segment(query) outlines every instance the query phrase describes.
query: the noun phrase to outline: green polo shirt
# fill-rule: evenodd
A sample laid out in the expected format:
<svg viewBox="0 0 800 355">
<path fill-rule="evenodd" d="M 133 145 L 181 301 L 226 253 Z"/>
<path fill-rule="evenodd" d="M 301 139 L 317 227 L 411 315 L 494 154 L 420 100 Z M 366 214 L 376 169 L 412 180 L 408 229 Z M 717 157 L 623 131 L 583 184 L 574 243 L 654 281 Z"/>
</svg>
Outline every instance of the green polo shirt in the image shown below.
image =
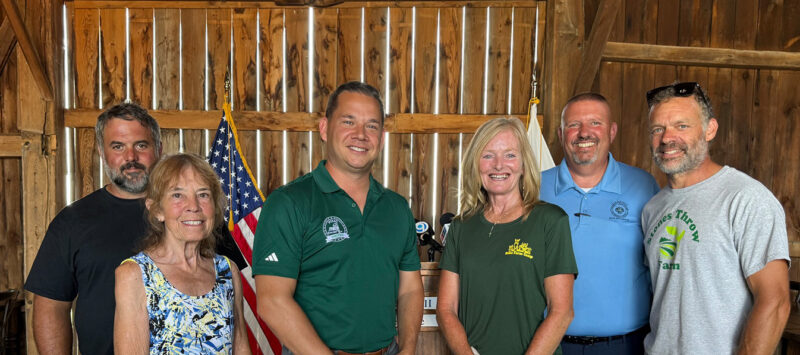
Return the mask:
<svg viewBox="0 0 800 355">
<path fill-rule="evenodd" d="M 335 183 L 322 161 L 315 170 L 274 191 L 268 196 L 260 216 L 254 242 L 252 271 L 256 275 L 272 275 L 297 279 L 294 297 L 309 319 L 324 343 L 330 348 L 356 353 L 373 351 L 389 345 L 396 333 L 396 309 L 399 284 L 399 271 L 415 271 L 420 269 L 413 218 L 406 199 L 382 186 L 370 176 L 370 186 L 363 214 L 352 198 Z"/>
</svg>

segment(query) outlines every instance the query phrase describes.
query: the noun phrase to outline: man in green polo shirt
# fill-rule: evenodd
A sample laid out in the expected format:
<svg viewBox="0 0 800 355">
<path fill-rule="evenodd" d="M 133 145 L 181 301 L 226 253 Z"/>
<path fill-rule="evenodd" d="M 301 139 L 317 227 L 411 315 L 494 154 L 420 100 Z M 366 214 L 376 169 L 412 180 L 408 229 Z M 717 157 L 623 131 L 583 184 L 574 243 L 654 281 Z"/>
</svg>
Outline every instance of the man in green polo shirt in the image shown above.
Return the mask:
<svg viewBox="0 0 800 355">
<path fill-rule="evenodd" d="M 417 251 L 413 217 L 405 199 L 373 180 L 370 171 L 382 148 L 384 111 L 379 92 L 371 86 L 357 81 L 340 85 L 330 97 L 325 117 L 319 123 L 321 138 L 326 143 L 327 161 L 322 161 L 314 171 L 272 192 L 265 202 L 255 236 L 252 269 L 256 282 L 259 313 L 284 345 L 283 354 L 414 354 L 422 316 L 423 290 L 419 272 L 420 263 Z"/>
</svg>

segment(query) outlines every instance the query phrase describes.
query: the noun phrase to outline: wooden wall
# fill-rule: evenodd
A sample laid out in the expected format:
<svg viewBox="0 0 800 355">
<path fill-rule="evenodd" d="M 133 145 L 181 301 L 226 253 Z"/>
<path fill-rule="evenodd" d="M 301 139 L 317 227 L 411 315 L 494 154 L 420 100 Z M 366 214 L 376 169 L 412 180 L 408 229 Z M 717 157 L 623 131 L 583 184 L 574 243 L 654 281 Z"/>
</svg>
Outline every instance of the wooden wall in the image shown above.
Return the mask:
<svg viewBox="0 0 800 355">
<path fill-rule="evenodd" d="M 0 291 L 11 289 L 21 289 L 23 285 L 23 256 L 21 192 L 22 188 L 21 171 L 21 157 L 1 157 L 0 162 L 0 193 L 2 197 L 0 201 Z M 0 134 L 20 134 L 17 125 L 17 59 L 15 54 L 9 56 L 4 68 L 0 74 Z"/>
<path fill-rule="evenodd" d="M 544 2 L 511 1 L 489 2 L 425 2 L 388 8 L 378 3 L 358 3 L 329 8 L 277 7 L 268 3 L 236 3 L 247 7 L 185 8 L 143 8 L 132 2 L 108 2 L 98 8 L 95 3 L 68 2 L 68 17 L 71 77 L 68 81 L 71 109 L 66 112 L 67 126 L 74 126 L 73 198 L 78 198 L 99 187 L 101 177 L 90 120 L 70 120 L 73 114 L 100 109 L 129 98 L 156 112 L 168 110 L 181 110 L 178 128 L 195 127 L 190 110 L 217 110 L 222 107 L 225 72 L 232 72 L 233 110 L 254 116 L 248 129 L 239 129 L 244 153 L 265 193 L 312 170 L 324 155 L 319 134 L 291 128 L 287 131 L 253 130 L 265 126 L 268 114 L 286 112 L 286 117 L 309 111 L 315 118 L 325 108 L 329 94 L 342 82 L 363 79 L 384 93 L 389 114 L 447 114 L 484 115 L 527 114 L 532 70 L 537 8 L 541 8 L 539 22 L 544 22 Z M 408 199 L 416 217 L 434 222 L 444 211 L 456 211 L 459 155 L 469 142 L 471 126 L 447 134 L 415 133 L 389 133 L 385 148 L 389 152 L 376 162 L 373 176 Z M 164 129 L 164 152 L 186 151 L 206 155 L 205 134 L 203 129 Z M 217 120 L 203 128 L 216 128 Z M 414 132 L 413 124 L 403 132 Z M 126 20 L 130 31 L 126 40 Z"/>
<path fill-rule="evenodd" d="M 712 158 L 716 161 L 736 168 L 757 179 L 773 191 L 785 209 L 790 241 L 790 253 L 793 257 L 792 280 L 800 280 L 800 156 L 800 70 L 775 70 L 754 65 L 750 68 L 720 65 L 700 66 L 603 61 L 592 88 L 609 99 L 620 130 L 611 149 L 617 159 L 650 171 L 663 187 L 666 182 L 665 177 L 652 162 L 647 129 L 647 107 L 644 94 L 647 90 L 676 81 L 695 81 L 708 91 L 720 129 L 711 147 Z M 800 1 L 708 0 L 625 0 L 619 9 L 609 41 L 644 44 L 786 52 L 800 52 Z M 584 4 L 587 34 L 601 0 L 586 0 Z M 795 68 L 800 68 L 800 63 L 794 62 Z"/>
</svg>

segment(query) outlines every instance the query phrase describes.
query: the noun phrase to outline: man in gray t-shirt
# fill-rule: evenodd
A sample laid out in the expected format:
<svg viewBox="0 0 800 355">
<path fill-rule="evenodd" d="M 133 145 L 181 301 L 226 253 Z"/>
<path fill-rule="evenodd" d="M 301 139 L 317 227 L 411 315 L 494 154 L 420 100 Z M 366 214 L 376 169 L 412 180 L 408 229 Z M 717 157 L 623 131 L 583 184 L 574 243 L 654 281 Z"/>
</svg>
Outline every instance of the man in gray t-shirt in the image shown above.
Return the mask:
<svg viewBox="0 0 800 355">
<path fill-rule="evenodd" d="M 757 181 L 731 167 L 724 167 L 712 161 L 708 154 L 709 142 L 715 137 L 718 127 L 708 99 L 697 83 L 678 83 L 650 90 L 647 94 L 652 152 L 655 163 L 667 176 L 669 184 L 648 202 L 642 213 L 645 251 L 651 275 L 654 298 L 650 317 L 651 333 L 645 338 L 645 351 L 651 354 L 729 354 L 742 351 L 758 354 L 772 354 L 779 340 L 790 310 L 788 283 L 788 245 L 784 212 L 782 206 L 767 188 Z"/>
</svg>

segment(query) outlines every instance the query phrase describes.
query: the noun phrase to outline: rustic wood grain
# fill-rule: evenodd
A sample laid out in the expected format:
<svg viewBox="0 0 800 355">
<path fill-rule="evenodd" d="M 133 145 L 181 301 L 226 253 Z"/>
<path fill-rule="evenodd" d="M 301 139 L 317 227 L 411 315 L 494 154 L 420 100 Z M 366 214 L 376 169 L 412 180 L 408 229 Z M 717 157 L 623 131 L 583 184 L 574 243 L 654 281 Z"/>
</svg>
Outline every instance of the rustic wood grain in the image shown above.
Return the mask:
<svg viewBox="0 0 800 355">
<path fill-rule="evenodd" d="M 558 147 L 557 128 L 560 124 L 560 113 L 561 109 L 571 93 L 571 88 L 577 74 L 572 68 L 573 63 L 580 61 L 581 52 L 579 47 L 585 35 L 584 24 L 584 15 L 579 3 L 562 0 L 547 1 L 547 20 L 545 32 L 549 34 L 545 41 L 544 69 L 542 91 L 547 95 L 542 95 L 544 119 L 543 124 L 543 133 L 555 161 L 560 161 L 562 154 Z"/>
<path fill-rule="evenodd" d="M 284 5 L 279 5 L 274 1 L 226 1 L 222 2 L 212 0 L 200 1 L 190 0 L 165 2 L 154 0 L 76 0 L 74 7 L 79 8 L 158 8 L 169 7 L 192 8 L 209 8 L 213 7 L 226 8 L 274 8 L 287 7 Z M 533 7 L 537 5 L 529 0 L 502 0 L 496 1 L 492 0 L 476 1 L 449 1 L 429 0 L 425 1 L 413 0 L 394 0 L 390 2 L 384 1 L 350 1 L 335 5 L 330 8 L 345 9 L 368 7 L 386 7 L 388 2 L 394 7 L 401 7 L 405 8 L 418 7 L 458 7 L 462 6 L 471 7 L 499 6 L 506 7 Z"/>
<path fill-rule="evenodd" d="M 385 81 L 387 75 L 385 65 L 385 56 L 390 55 L 386 52 L 387 30 L 388 21 L 386 8 L 365 8 L 364 51 L 364 70 L 365 76 L 364 81 L 378 89 L 382 94 L 385 90 Z"/>
<path fill-rule="evenodd" d="M 260 25 L 261 37 L 260 46 L 262 78 L 261 84 L 262 92 L 262 99 L 261 110 L 272 111 L 283 111 L 283 84 L 284 80 L 282 70 L 284 59 L 282 50 L 284 31 L 284 10 L 280 9 L 272 10 L 260 10 Z M 266 194 L 282 184 L 282 159 L 283 133 L 279 131 L 261 131 L 262 144 L 261 149 L 261 160 L 257 162 L 255 174 L 260 188 Z"/>
<path fill-rule="evenodd" d="M 108 107 L 120 103 L 126 98 L 126 71 L 125 54 L 127 40 L 125 30 L 125 9 L 105 9 L 100 11 L 101 36 L 102 58 L 101 62 L 102 82 L 102 107 Z"/>
<path fill-rule="evenodd" d="M 589 90 L 597 74 L 603 51 L 607 42 L 615 21 L 619 8 L 622 4 L 622 0 L 601 0 L 590 31 L 587 40 L 587 44 L 583 50 L 582 59 L 577 77 L 577 81 L 574 86 L 573 94 L 584 92 Z"/>
<path fill-rule="evenodd" d="M 256 69 L 256 64 L 259 59 L 256 52 L 259 45 L 256 38 L 258 29 L 257 25 L 258 9 L 233 9 L 233 52 L 232 95 L 231 99 L 233 110 L 246 110 L 251 111 L 256 109 L 259 86 L 257 82 Z M 238 130 L 238 138 L 241 155 L 256 171 L 258 167 L 257 158 L 258 154 L 257 139 L 259 132 L 252 130 Z"/>
<path fill-rule="evenodd" d="M 77 158 L 77 166 L 76 170 L 78 179 L 80 183 L 80 188 L 77 192 L 77 198 L 81 198 L 99 188 L 99 175 L 100 165 L 99 158 L 96 152 L 95 145 L 95 136 L 94 129 L 90 128 L 79 128 L 75 137 L 76 143 L 76 150 L 75 154 Z"/>
<path fill-rule="evenodd" d="M 76 103 L 77 107 L 86 108 L 92 108 L 97 107 L 99 101 L 97 89 L 98 69 L 98 54 L 99 48 L 98 44 L 99 36 L 99 11 L 96 9 L 77 9 L 74 11 L 72 40 L 75 49 L 73 62 L 75 66 L 74 76 L 76 85 Z"/>
<path fill-rule="evenodd" d="M 509 68 L 511 64 L 511 41 L 512 21 L 511 17 L 512 9 L 508 8 L 492 7 L 490 15 L 490 26 L 492 29 L 490 35 L 488 74 L 489 81 L 487 87 L 487 113 L 503 114 L 508 113 L 508 103 L 509 83 L 510 77 L 509 72 Z"/>
<path fill-rule="evenodd" d="M 796 138 L 800 136 L 800 92 L 796 91 L 797 84 L 800 80 L 800 72 L 782 72 L 777 92 L 778 96 L 777 109 L 778 117 L 784 118 L 775 120 L 775 152 L 800 152 L 800 141 Z M 800 179 L 800 158 L 795 154 L 784 154 L 782 160 L 774 161 L 773 172 L 772 190 L 784 209 L 788 233 L 790 242 L 800 242 L 800 203 L 797 199 L 798 189 L 797 183 Z"/>
<path fill-rule="evenodd" d="M 510 79 L 512 82 L 511 90 L 512 94 L 511 101 L 511 114 L 527 114 L 529 109 L 528 104 L 531 97 L 531 87 L 533 68 L 534 70 L 533 56 L 535 49 L 536 13 L 536 8 L 515 8 L 514 23 L 514 54 L 513 58 L 514 62 L 514 69 Z"/>
<path fill-rule="evenodd" d="M 323 111 L 327 104 L 327 100 L 329 96 L 335 89 L 337 85 L 337 66 L 338 34 L 337 9 L 322 9 L 314 8 L 314 40 L 313 47 L 314 59 L 312 76 L 314 88 L 313 95 L 309 100 L 310 104 L 310 111 Z"/>
<path fill-rule="evenodd" d="M 311 90 L 309 84 L 309 77 L 315 73 L 309 73 L 309 54 L 313 45 L 309 43 L 309 9 L 297 9 L 286 9 L 286 47 L 287 51 L 286 55 L 287 81 L 286 91 L 287 99 L 287 110 L 291 112 L 308 112 L 311 104 Z M 308 132 L 288 132 L 286 136 L 287 140 L 286 144 L 287 150 L 286 168 L 287 175 L 285 179 L 288 183 L 310 171 L 311 163 L 309 148 Z"/>
<path fill-rule="evenodd" d="M 205 109 L 205 60 L 206 56 L 205 43 L 206 9 L 181 9 L 182 40 L 182 55 L 183 109 L 200 110 Z M 203 129 L 184 129 L 183 137 L 184 152 L 194 153 L 206 158 L 205 133 Z M 208 138 L 213 139 L 213 135 Z"/>
<path fill-rule="evenodd" d="M 0 238 L 0 255 L 3 259 L 0 263 L 4 271 L 0 275 L 0 289 L 6 290 L 11 289 L 21 290 L 23 285 L 23 248 L 21 213 L 22 208 L 21 187 L 21 158 L 6 158 L 0 160 L 0 191 L 4 191 L 3 201 L 0 206 L 0 229 L 6 238 Z"/>
<path fill-rule="evenodd" d="M 461 103 L 462 107 L 461 113 L 483 113 L 483 92 L 485 53 L 486 17 L 487 8 L 466 8 L 466 16 L 464 40 L 464 60 L 463 65 L 464 79 Z"/>
<path fill-rule="evenodd" d="M 635 166 L 643 167 L 647 171 L 651 162 L 651 156 L 649 151 L 648 126 L 646 119 L 648 108 L 643 98 L 646 91 L 654 87 L 653 79 L 655 66 L 636 64 L 624 63 L 622 67 L 622 92 L 621 113 L 618 124 L 618 135 L 619 143 L 623 148 L 615 158 L 620 161 Z M 624 15 L 625 21 L 625 29 L 623 37 L 625 42 L 636 42 L 640 43 L 645 41 L 645 35 L 649 27 L 646 4 L 638 4 L 631 2 L 626 2 Z"/>
<path fill-rule="evenodd" d="M 226 74 L 230 69 L 231 41 L 232 11 L 229 9 L 207 9 L 208 62 L 209 82 L 209 91 L 206 99 L 208 104 L 209 109 L 222 109 L 225 98 L 225 93 L 224 86 Z"/>
<path fill-rule="evenodd" d="M 338 46 L 337 61 L 337 84 L 340 84 L 355 80 L 361 81 L 361 61 L 362 57 L 360 44 L 362 39 L 361 34 L 362 8 L 339 9 L 337 19 L 338 23 L 337 46 Z"/>
<path fill-rule="evenodd" d="M 337 86 L 338 37 L 339 27 L 337 9 L 315 9 L 314 24 L 314 68 L 312 74 L 314 78 L 314 93 L 310 101 L 312 105 L 311 110 L 321 112 L 326 109 L 328 99 Z M 324 157 L 324 143 L 317 132 L 308 132 L 310 155 L 309 169 L 305 173 L 316 167 Z"/>
<path fill-rule="evenodd" d="M 800 54 L 788 52 L 761 50 L 744 50 L 703 47 L 670 46 L 637 44 L 617 42 L 609 42 L 603 54 L 603 60 L 612 61 L 643 63 L 702 66 L 730 68 L 757 68 L 787 70 L 800 70 Z"/>
<path fill-rule="evenodd" d="M 180 9 L 154 9 L 155 49 L 155 81 L 155 109 L 178 109 L 180 101 L 180 85 L 176 85 L 180 80 Z M 172 154 L 180 152 L 181 143 L 180 131 L 171 129 L 162 129 L 162 145 L 164 154 Z"/>
<path fill-rule="evenodd" d="M 178 109 L 180 97 L 180 85 L 176 85 L 180 80 L 180 19 L 181 13 L 179 9 L 156 9 L 154 12 L 156 76 L 156 104 L 154 109 Z"/>
<path fill-rule="evenodd" d="M 144 107 L 152 107 L 152 91 L 153 69 L 152 56 L 153 40 L 152 36 L 153 26 L 153 9 L 129 9 L 130 55 L 130 66 L 131 100 L 139 104 Z"/>
<path fill-rule="evenodd" d="M 461 9 L 453 8 L 442 8 L 439 15 L 441 31 L 439 56 L 440 60 L 439 111 L 445 113 L 458 113 L 459 108 L 461 57 L 461 38 L 462 26 Z M 438 225 L 439 218 L 443 212 L 455 212 L 458 207 L 458 196 L 459 154 L 461 150 L 459 143 L 461 138 L 459 134 L 439 134 L 438 141 L 438 170 L 434 172 L 438 180 L 436 196 L 438 203 L 431 217 L 437 231 L 442 227 Z M 527 66 L 524 61 L 514 67 L 532 67 L 529 59 Z M 529 84 L 530 76 L 522 76 L 521 81 Z M 520 23 L 525 23 L 523 18 L 515 18 L 520 22 L 516 22 L 518 29 Z M 530 52 L 531 45 L 528 41 L 525 45 Z M 533 22 L 536 18 L 527 20 Z M 432 349 L 437 349 L 434 344 Z M 442 349 L 438 349 L 440 354 Z M 437 338 L 441 337 L 437 334 Z"/>
<path fill-rule="evenodd" d="M 716 161 L 727 162 L 745 146 L 739 144 L 732 135 L 736 130 L 732 128 L 739 124 L 749 124 L 749 122 L 735 120 L 731 102 L 739 98 L 731 97 L 732 69 L 728 68 L 709 68 L 707 94 L 712 98 L 715 117 L 719 124 L 719 131 L 717 138 L 710 148 L 711 157 Z M 733 47 L 733 37 L 735 21 L 735 7 L 728 4 L 722 4 L 715 2 L 712 8 L 710 42 L 711 47 L 729 48 Z"/>
</svg>

